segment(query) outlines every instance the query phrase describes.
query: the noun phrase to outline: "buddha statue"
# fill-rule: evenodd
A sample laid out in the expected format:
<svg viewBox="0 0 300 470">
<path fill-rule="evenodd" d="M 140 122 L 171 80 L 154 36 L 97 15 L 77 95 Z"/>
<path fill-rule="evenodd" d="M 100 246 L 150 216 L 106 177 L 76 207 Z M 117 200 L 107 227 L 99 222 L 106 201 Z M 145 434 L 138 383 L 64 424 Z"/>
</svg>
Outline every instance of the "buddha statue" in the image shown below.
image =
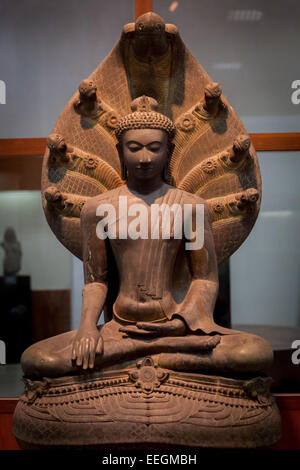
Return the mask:
<svg viewBox="0 0 300 470">
<path fill-rule="evenodd" d="M 55 377 L 79 373 L 87 369 L 106 369 L 112 366 L 120 368 L 148 355 L 154 355 L 156 363 L 161 367 L 181 371 L 203 370 L 215 373 L 259 373 L 272 363 L 272 349 L 265 340 L 256 336 L 224 328 L 214 323 L 213 312 L 218 290 L 218 274 L 209 207 L 203 198 L 169 185 L 166 181 L 176 128 L 169 118 L 157 112 L 158 103 L 152 98 L 144 96 L 132 101 L 132 113 L 120 119 L 116 131 L 123 178 L 127 181 L 124 185 L 91 198 L 85 203 L 81 213 L 85 286 L 83 291 L 82 317 L 79 329 L 36 343 L 25 351 L 22 358 L 22 366 L 26 377 Z M 174 238 L 174 225 L 176 217 L 172 211 L 173 217 L 170 238 L 163 238 L 162 223 L 172 208 L 183 213 L 186 205 L 192 207 L 190 224 L 199 232 L 204 229 L 204 242 L 202 248 L 185 250 L 186 241 L 181 227 L 182 238 Z M 138 223 L 147 225 L 148 233 L 135 239 L 117 229 L 114 238 L 97 236 L 97 226 L 104 216 L 107 203 L 113 206 L 116 217 L 108 223 L 113 224 L 125 217 L 127 227 L 135 220 L 135 204 L 141 204 L 145 209 Z M 108 242 L 112 251 L 118 271 L 120 281 L 118 294 L 113 306 L 113 318 L 103 325 L 96 327 L 106 301 L 109 269 L 107 250 Z M 182 244 L 187 258 L 191 281 L 182 301 L 176 302 L 172 295 L 172 276 L 176 259 Z M 196 205 L 204 207 L 204 227 L 196 222 Z M 158 237 L 153 239 L 150 232 L 151 224 L 158 224 Z M 160 209 L 147 224 L 154 203 Z M 121 215 L 120 202 L 127 206 L 127 212 Z"/>
<path fill-rule="evenodd" d="M 251 230 L 259 210 L 261 183 L 256 154 L 244 127 L 223 95 L 219 84 L 212 82 L 184 45 L 174 25 L 166 25 L 157 14 L 148 13 L 124 27 L 120 41 L 110 54 L 88 79 L 82 81 L 77 92 L 64 110 L 47 141 L 42 178 L 43 206 L 48 223 L 63 245 L 83 260 L 84 284 L 82 295 L 82 315 L 79 328 L 39 342 L 29 347 L 22 355 L 25 389 L 14 414 L 14 433 L 23 448 L 98 448 L 102 446 L 173 445 L 216 447 L 257 447 L 275 442 L 280 436 L 279 412 L 270 391 L 270 381 L 265 372 L 273 361 L 272 349 L 263 338 L 222 327 L 214 320 L 214 308 L 218 292 L 218 265 L 224 261 L 239 247 Z M 101 314 L 105 323 L 98 324 Z"/>
</svg>

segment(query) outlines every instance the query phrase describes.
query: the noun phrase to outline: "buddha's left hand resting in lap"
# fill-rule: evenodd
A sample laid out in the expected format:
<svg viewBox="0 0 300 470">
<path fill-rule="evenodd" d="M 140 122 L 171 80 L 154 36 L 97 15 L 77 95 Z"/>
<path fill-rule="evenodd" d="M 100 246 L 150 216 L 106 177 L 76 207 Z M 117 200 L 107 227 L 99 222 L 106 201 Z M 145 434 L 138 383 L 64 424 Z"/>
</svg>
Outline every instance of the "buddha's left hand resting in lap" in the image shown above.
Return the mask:
<svg viewBox="0 0 300 470">
<path fill-rule="evenodd" d="M 85 285 L 83 291 L 82 316 L 79 329 L 38 342 L 24 352 L 21 361 L 25 376 L 30 377 L 74 375 L 86 371 L 128 367 L 140 358 L 151 355 L 159 366 L 175 370 L 198 371 L 236 375 L 263 371 L 272 361 L 272 351 L 267 342 L 256 336 L 220 327 L 213 321 L 213 312 L 218 290 L 217 265 L 209 209 L 205 200 L 169 185 L 165 182 L 172 150 L 172 139 L 175 133 L 175 128 L 171 120 L 155 110 L 156 101 L 144 97 L 133 101 L 133 112 L 120 120 L 117 128 L 118 148 L 125 185 L 92 198 L 85 203 L 81 215 Z M 175 300 L 172 294 L 173 272 L 178 251 L 188 243 L 195 243 L 203 228 L 198 219 L 197 207 L 204 207 L 204 243 L 198 248 L 185 250 L 190 272 L 190 284 L 181 302 Z M 113 318 L 102 326 L 97 325 L 107 297 L 109 264 L 106 250 L 109 242 L 119 274 L 119 291 L 113 307 Z M 184 235 L 185 217 L 177 218 L 178 213 L 184 214 L 184 205 L 190 206 L 190 223 L 194 231 L 194 239 L 185 240 Z M 143 235 L 138 238 L 124 235 L 120 228 L 124 224 Z M 116 215 L 115 220 L 110 220 L 104 210 L 98 209 L 108 203 Z M 170 237 L 163 235 L 162 221 L 166 222 L 170 213 Z M 158 238 L 151 238 L 151 224 L 159 226 Z M 183 236 L 179 239 L 174 234 L 179 219 Z M 150 207 L 154 204 L 160 205 L 161 210 L 154 217 Z M 101 230 L 114 236 L 105 238 L 98 235 Z M 127 205 L 126 220 L 120 202 Z M 139 225 L 137 228 L 137 207 L 139 207 Z"/>
</svg>

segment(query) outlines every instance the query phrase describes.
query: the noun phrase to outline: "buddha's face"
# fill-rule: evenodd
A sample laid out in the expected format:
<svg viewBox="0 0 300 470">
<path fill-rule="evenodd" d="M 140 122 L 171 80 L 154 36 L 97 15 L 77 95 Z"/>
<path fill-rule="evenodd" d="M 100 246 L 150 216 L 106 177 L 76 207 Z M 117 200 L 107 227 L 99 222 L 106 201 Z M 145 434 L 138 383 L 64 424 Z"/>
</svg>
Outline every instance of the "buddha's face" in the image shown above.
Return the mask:
<svg viewBox="0 0 300 470">
<path fill-rule="evenodd" d="M 165 131 L 158 129 L 137 129 L 135 130 L 129 130 L 124 133 L 122 137 L 122 152 L 124 163 L 127 169 L 128 174 L 130 178 L 135 178 L 139 180 L 146 180 L 160 178 L 167 163 L 169 150 L 168 143 L 168 137 Z"/>
</svg>

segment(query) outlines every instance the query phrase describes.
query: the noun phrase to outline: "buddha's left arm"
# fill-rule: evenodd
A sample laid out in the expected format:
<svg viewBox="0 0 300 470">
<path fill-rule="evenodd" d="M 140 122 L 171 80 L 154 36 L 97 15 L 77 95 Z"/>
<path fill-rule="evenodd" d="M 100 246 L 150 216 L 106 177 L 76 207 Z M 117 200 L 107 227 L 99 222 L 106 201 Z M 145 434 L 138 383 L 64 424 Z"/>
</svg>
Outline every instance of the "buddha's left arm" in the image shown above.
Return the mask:
<svg viewBox="0 0 300 470">
<path fill-rule="evenodd" d="M 154 336 L 180 336 L 192 331 L 193 332 L 201 331 L 209 334 L 217 328 L 213 321 L 213 312 L 218 290 L 218 274 L 216 257 L 211 225 L 211 218 L 210 211 L 207 205 L 204 201 L 193 196 L 193 200 L 200 204 L 204 204 L 204 228 L 201 224 L 197 227 L 197 220 L 196 207 L 194 203 L 192 215 L 193 219 L 193 231 L 197 231 L 195 239 L 185 241 L 192 242 L 197 238 L 201 238 L 201 230 L 204 231 L 204 242 L 202 247 L 197 250 L 186 250 L 191 276 L 191 283 L 185 298 L 175 311 L 170 312 L 169 321 L 164 323 L 139 322 L 134 326 L 123 326 L 119 330 L 131 335 L 137 335 L 141 337 Z"/>
<path fill-rule="evenodd" d="M 186 240 L 187 242 L 191 241 L 195 243 L 197 239 L 201 239 L 201 231 L 204 231 L 204 237 L 203 246 L 199 248 L 186 250 L 187 257 L 191 276 L 191 284 L 184 300 L 179 307 L 179 316 L 183 318 L 190 331 L 195 331 L 199 329 L 208 333 L 212 326 L 213 312 L 218 292 L 218 277 L 217 262 L 211 224 L 211 215 L 208 205 L 204 202 L 204 225 L 197 223 L 196 210 L 193 206 L 193 230 L 197 233 L 193 240 Z"/>
</svg>

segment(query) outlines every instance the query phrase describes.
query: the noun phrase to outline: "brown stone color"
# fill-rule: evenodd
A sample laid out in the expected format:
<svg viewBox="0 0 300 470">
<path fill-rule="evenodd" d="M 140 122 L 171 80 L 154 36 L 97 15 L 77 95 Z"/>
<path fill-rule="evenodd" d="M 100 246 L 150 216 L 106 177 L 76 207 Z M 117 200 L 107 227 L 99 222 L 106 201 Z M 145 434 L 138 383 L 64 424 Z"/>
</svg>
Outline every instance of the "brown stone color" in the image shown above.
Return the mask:
<svg viewBox="0 0 300 470">
<path fill-rule="evenodd" d="M 277 406 L 269 391 L 270 379 L 260 378 L 249 380 L 236 380 L 228 378 L 219 378 L 198 374 L 177 373 L 155 367 L 151 358 L 146 358 L 128 373 L 127 370 L 94 374 L 90 376 L 65 377 L 60 379 L 44 379 L 36 384 L 27 379 L 25 394 L 20 397 L 14 421 L 13 431 L 21 447 L 31 449 L 95 449 L 112 448 L 121 449 L 178 448 L 179 446 L 198 447 L 246 448 L 266 446 L 276 442 L 280 436 L 280 425 Z"/>
<path fill-rule="evenodd" d="M 280 436 L 280 420 L 277 408 L 269 392 L 269 380 L 263 372 L 272 362 L 272 351 L 267 342 L 257 336 L 221 327 L 214 322 L 213 314 L 218 288 L 217 264 L 228 258 L 239 246 L 250 232 L 259 211 L 261 185 L 257 158 L 246 131 L 223 95 L 220 85 L 212 82 L 183 44 L 174 25 L 166 25 L 157 14 L 149 13 L 124 27 L 121 39 L 111 53 L 89 78 L 80 83 L 79 90 L 65 108 L 48 140 L 43 168 L 42 187 L 44 210 L 51 228 L 64 245 L 83 260 L 85 280 L 80 328 L 37 343 L 26 350 L 21 359 L 27 387 L 14 416 L 14 433 L 23 447 L 36 448 L 52 447 L 99 448 L 104 445 L 183 445 L 211 447 L 257 447 L 275 442 Z M 95 233 L 100 219 L 95 213 L 100 204 L 111 204 L 120 220 L 120 196 L 125 197 L 130 209 L 137 202 L 144 207 L 141 224 L 149 220 L 153 203 L 165 205 L 160 217 L 162 221 L 167 217 L 167 208 L 175 204 L 179 211 L 188 203 L 192 209 L 191 221 L 195 227 L 197 203 L 204 207 L 204 246 L 195 250 L 186 250 L 184 236 L 175 238 L 175 212 L 170 223 L 171 238 L 164 239 L 161 226 L 158 238 L 123 239 L 119 227 L 115 238 L 104 240 Z M 105 313 L 105 325 L 96 327 L 103 308 Z"/>
</svg>

